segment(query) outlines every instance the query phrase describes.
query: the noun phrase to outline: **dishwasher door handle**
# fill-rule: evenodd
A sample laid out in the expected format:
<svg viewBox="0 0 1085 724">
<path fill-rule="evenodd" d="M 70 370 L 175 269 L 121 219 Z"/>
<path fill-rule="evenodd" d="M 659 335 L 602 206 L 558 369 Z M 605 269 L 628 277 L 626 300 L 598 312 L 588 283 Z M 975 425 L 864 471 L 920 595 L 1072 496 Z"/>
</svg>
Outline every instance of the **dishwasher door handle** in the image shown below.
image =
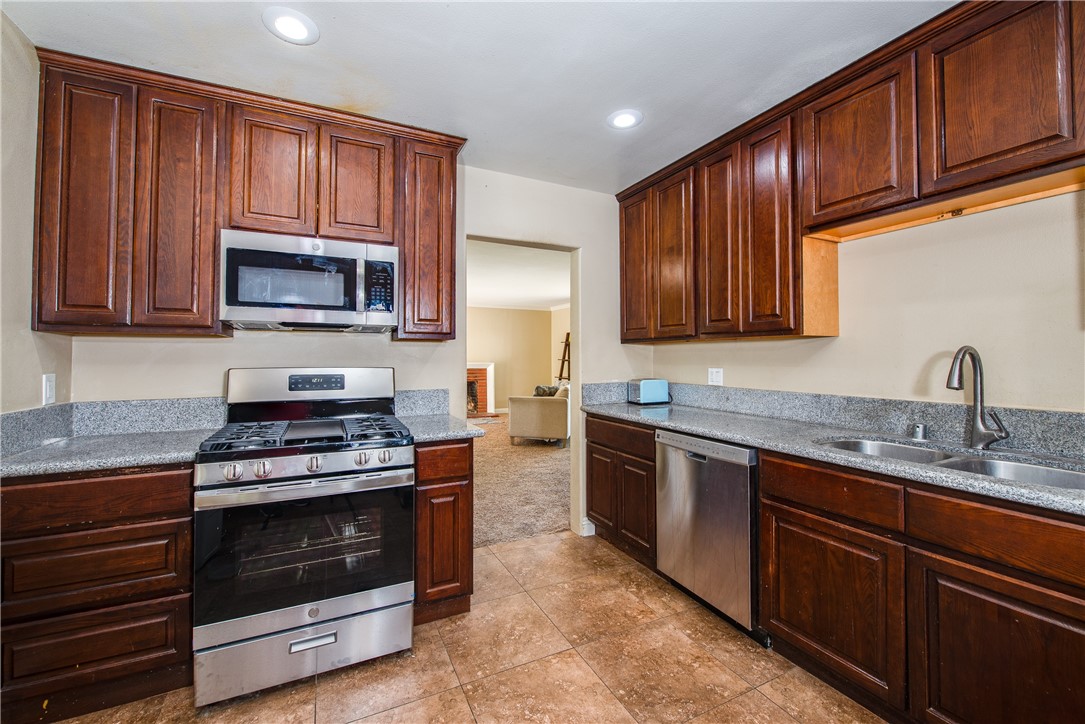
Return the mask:
<svg viewBox="0 0 1085 724">
<path fill-rule="evenodd" d="M 688 451 L 686 453 L 686 457 L 691 460 L 695 461 L 699 463 L 706 463 L 708 460 L 708 456 Z"/>
</svg>

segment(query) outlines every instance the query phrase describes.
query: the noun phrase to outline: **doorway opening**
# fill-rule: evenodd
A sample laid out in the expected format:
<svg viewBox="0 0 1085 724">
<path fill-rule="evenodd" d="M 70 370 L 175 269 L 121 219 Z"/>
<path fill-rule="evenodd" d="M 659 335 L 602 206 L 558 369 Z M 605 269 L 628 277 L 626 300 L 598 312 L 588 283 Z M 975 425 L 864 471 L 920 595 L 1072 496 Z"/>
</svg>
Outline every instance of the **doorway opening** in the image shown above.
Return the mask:
<svg viewBox="0 0 1085 724">
<path fill-rule="evenodd" d="M 486 436 L 475 441 L 474 494 L 474 546 L 478 547 L 569 529 L 571 454 L 569 443 L 577 378 L 577 340 L 573 330 L 573 249 L 468 236 L 466 260 L 467 324 L 467 406 L 469 422 L 485 426 Z"/>
</svg>

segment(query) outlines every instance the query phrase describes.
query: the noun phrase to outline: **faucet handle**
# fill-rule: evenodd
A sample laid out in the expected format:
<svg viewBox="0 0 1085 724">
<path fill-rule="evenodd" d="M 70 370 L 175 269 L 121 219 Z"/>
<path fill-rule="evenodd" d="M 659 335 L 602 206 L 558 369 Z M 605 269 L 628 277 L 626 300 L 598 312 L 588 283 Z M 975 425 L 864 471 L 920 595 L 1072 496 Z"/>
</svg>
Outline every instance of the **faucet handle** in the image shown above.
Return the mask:
<svg viewBox="0 0 1085 724">
<path fill-rule="evenodd" d="M 997 412 L 993 410 L 987 410 L 995 425 L 995 429 L 991 431 L 998 440 L 1003 440 L 1008 438 L 1010 434 L 1002 422 Z"/>
</svg>

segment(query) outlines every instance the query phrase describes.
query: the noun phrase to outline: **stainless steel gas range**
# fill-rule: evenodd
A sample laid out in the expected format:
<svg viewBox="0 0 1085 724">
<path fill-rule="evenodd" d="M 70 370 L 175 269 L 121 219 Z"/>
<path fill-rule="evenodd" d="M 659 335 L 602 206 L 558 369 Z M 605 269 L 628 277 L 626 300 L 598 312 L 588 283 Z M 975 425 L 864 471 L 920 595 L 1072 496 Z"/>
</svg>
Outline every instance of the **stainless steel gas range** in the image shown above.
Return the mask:
<svg viewBox="0 0 1085 724">
<path fill-rule="evenodd" d="M 414 450 L 412 434 L 394 417 L 394 371 L 390 368 L 276 368 L 229 370 L 227 388 L 227 425 L 201 445 L 195 468 L 194 602 L 195 704 L 207 704 L 411 647 L 414 588 Z"/>
</svg>

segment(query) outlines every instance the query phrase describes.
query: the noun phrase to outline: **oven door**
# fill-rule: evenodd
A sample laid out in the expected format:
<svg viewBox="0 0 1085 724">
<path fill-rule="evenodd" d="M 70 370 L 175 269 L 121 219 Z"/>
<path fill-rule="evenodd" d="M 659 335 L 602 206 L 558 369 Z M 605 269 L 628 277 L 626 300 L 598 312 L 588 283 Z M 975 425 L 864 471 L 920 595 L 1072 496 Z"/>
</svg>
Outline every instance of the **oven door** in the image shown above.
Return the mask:
<svg viewBox="0 0 1085 724">
<path fill-rule="evenodd" d="M 261 489 L 242 491 L 197 491 L 194 528 L 194 648 L 201 649 L 411 601 L 414 595 L 414 470 L 396 470 L 380 475 L 352 476 L 268 484 Z"/>
</svg>

